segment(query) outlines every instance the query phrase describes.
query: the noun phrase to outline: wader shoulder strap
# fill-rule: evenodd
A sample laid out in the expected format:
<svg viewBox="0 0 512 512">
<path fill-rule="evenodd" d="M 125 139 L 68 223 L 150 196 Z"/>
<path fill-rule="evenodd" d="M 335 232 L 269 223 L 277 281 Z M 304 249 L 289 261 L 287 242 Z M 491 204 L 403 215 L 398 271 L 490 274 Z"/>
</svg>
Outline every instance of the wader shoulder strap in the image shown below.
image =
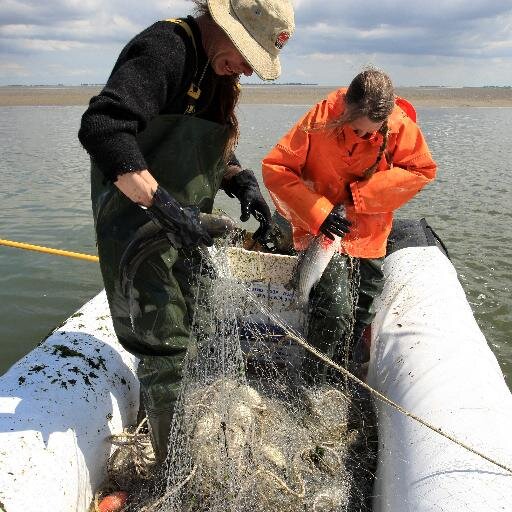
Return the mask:
<svg viewBox="0 0 512 512">
<path fill-rule="evenodd" d="M 187 22 L 182 19 L 179 19 L 172 18 L 164 20 L 168 22 L 174 23 L 182 27 L 190 38 L 194 48 L 197 57 L 197 48 L 194 36 L 192 30 Z"/>
<path fill-rule="evenodd" d="M 201 90 L 199 87 L 199 83 L 196 85 L 198 74 L 198 70 L 197 66 L 198 62 L 198 56 L 197 47 L 193 32 L 189 24 L 185 20 L 181 19 L 170 18 L 165 20 L 166 21 L 180 26 L 186 32 L 190 39 L 192 43 L 194 49 L 196 60 L 196 65 L 194 73 L 194 77 L 192 82 L 187 92 L 187 95 L 189 98 L 188 104 L 184 114 L 195 114 L 195 103 L 199 98 L 201 94 Z"/>
</svg>

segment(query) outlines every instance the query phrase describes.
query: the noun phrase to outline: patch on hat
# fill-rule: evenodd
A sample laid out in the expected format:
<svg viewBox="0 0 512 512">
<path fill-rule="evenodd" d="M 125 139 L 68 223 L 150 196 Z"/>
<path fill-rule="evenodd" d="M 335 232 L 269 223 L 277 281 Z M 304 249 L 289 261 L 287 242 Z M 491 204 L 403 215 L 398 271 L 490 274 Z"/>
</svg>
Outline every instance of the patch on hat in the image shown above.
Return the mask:
<svg viewBox="0 0 512 512">
<path fill-rule="evenodd" d="M 282 49 L 289 39 L 291 35 L 287 32 L 283 31 L 284 32 L 279 33 L 275 42 L 275 47 L 279 49 Z"/>
</svg>

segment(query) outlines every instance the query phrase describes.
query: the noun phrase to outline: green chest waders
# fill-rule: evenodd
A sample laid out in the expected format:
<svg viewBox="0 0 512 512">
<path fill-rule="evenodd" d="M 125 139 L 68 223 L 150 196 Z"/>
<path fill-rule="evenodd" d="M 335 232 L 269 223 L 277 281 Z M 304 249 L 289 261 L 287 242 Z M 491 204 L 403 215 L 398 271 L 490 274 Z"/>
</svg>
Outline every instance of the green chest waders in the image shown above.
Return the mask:
<svg viewBox="0 0 512 512">
<path fill-rule="evenodd" d="M 150 220 L 144 210 L 124 196 L 112 183 L 103 183 L 103 176 L 93 163 L 91 178 L 91 192 L 100 264 L 115 331 L 123 347 L 140 358 L 138 372 L 145 409 L 148 415 L 153 442 L 158 459 L 163 461 L 167 452 L 167 442 L 173 408 L 179 389 L 183 361 L 190 338 L 190 325 L 194 304 L 194 286 L 201 258 L 199 250 L 177 250 L 173 248 L 152 253 L 138 268 L 133 284 L 140 311 L 132 326 L 127 299 L 121 289 L 119 277 L 119 263 L 124 251 L 138 228 Z M 137 138 L 153 177 L 183 205 L 196 205 L 202 212 L 210 213 L 225 170 L 222 157 L 227 135 L 226 128 L 219 124 L 189 116 L 175 115 L 162 115 L 155 118 Z"/>
</svg>

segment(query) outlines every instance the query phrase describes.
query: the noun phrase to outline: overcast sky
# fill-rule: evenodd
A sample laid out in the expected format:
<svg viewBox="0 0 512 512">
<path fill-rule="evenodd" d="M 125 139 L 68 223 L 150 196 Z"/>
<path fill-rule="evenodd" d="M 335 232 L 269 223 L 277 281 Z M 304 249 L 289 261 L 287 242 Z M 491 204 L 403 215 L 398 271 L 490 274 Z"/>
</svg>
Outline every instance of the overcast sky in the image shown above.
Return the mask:
<svg viewBox="0 0 512 512">
<path fill-rule="evenodd" d="M 512 0 L 295 0 L 296 32 L 282 52 L 283 72 L 278 82 L 300 82 L 327 85 L 345 85 L 366 65 L 375 65 L 389 72 L 396 85 L 436 85 L 455 86 L 512 85 Z M 131 37 L 158 19 L 183 16 L 192 12 L 193 4 L 186 0 L 0 0 L 0 84 L 58 84 L 104 83 L 120 50 Z M 251 78 L 245 82 L 258 82 L 257 78 Z"/>
</svg>

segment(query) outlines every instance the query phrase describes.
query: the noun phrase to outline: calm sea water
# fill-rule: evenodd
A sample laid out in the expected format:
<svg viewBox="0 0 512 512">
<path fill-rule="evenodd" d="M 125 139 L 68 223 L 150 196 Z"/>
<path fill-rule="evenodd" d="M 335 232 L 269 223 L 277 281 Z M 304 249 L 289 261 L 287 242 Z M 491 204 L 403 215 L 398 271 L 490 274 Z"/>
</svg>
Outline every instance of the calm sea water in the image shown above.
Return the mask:
<svg viewBox="0 0 512 512">
<path fill-rule="evenodd" d="M 510 134 L 512 130 L 512 108 L 419 108 L 420 123 L 439 167 L 438 179 L 398 212 L 399 216 L 415 218 L 425 217 L 447 245 L 479 325 L 497 357 L 510 385 L 512 381 L 512 193 L 512 160 L 510 156 Z M 88 157 L 75 138 L 84 107 L 0 107 L 0 193 L 2 212 L 0 238 L 96 254 L 89 196 L 89 170 Z M 97 264 L 0 246 L 0 373 L 35 346 L 43 337 L 101 289 L 102 283 Z M 282 134 L 307 110 L 308 106 L 245 105 L 240 108 L 241 138 L 238 154 L 244 165 L 259 172 L 261 159 Z M 220 192 L 217 201 L 218 205 L 234 216 L 239 215 L 237 203 Z"/>
</svg>

